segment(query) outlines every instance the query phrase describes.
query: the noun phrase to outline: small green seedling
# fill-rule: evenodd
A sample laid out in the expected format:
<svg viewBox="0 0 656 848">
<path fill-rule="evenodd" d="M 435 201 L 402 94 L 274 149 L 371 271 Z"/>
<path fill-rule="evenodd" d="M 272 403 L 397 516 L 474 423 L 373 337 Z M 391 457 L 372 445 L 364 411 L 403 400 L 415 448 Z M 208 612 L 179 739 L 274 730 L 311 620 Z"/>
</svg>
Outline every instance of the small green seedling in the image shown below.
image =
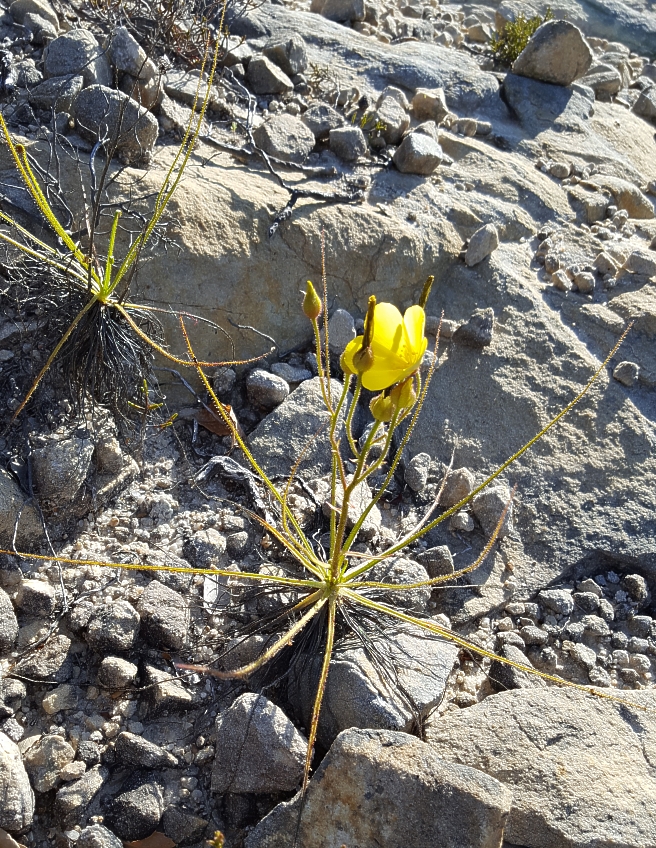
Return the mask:
<svg viewBox="0 0 656 848">
<path fill-rule="evenodd" d="M 490 45 L 496 60 L 503 66 L 511 66 L 526 46 L 530 38 L 541 25 L 554 17 L 551 9 L 547 8 L 544 16 L 537 15 L 527 19 L 522 12 L 518 14 L 514 21 L 508 21 L 501 31 L 496 32 L 492 37 Z"/>
</svg>

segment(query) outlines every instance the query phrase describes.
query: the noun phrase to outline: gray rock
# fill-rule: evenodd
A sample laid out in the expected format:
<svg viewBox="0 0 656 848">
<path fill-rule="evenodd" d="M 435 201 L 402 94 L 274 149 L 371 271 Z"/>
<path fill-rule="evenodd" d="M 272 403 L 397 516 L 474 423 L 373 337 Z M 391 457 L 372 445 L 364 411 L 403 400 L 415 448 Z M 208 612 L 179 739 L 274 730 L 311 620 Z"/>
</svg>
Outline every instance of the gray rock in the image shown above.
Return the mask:
<svg viewBox="0 0 656 848">
<path fill-rule="evenodd" d="M 285 362 L 276 362 L 271 365 L 271 372 L 285 380 L 290 386 L 295 388 L 298 384 L 306 380 L 311 379 L 312 373 L 307 369 L 293 366 Z"/>
<path fill-rule="evenodd" d="M 644 118 L 652 121 L 656 121 L 656 87 L 652 87 L 641 91 L 633 107 L 634 112 Z"/>
<path fill-rule="evenodd" d="M 579 185 L 571 186 L 567 189 L 571 204 L 579 217 L 584 223 L 591 224 L 601 221 L 606 217 L 606 212 L 611 200 L 606 193 L 601 192 L 584 188 Z"/>
<path fill-rule="evenodd" d="M 21 757 L 20 748 L 7 736 L 0 731 L 0 827 L 11 833 L 22 833 L 31 826 L 34 812 L 34 795 Z"/>
<path fill-rule="evenodd" d="M 206 529 L 195 532 L 191 538 L 186 540 L 183 546 L 183 554 L 193 567 L 202 569 L 222 567 L 226 550 L 226 537 L 213 528 Z"/>
<path fill-rule="evenodd" d="M 424 132 L 413 132 L 405 137 L 395 152 L 393 158 L 394 166 L 402 173 L 413 174 L 426 176 L 431 174 L 440 164 L 444 155 L 440 144 Z"/>
<path fill-rule="evenodd" d="M 590 293 L 594 291 L 596 281 L 594 274 L 587 272 L 579 272 L 574 275 L 574 279 L 573 281 L 577 289 L 582 293 Z"/>
<path fill-rule="evenodd" d="M 569 163 L 565 162 L 555 161 L 549 167 L 549 173 L 557 179 L 564 179 L 570 176 L 571 170 Z"/>
<path fill-rule="evenodd" d="M 330 318 L 328 324 L 329 344 L 331 352 L 340 355 L 351 341 L 356 337 L 355 322 L 351 313 L 343 309 L 337 309 Z"/>
<path fill-rule="evenodd" d="M 302 120 L 308 127 L 314 135 L 316 139 L 322 139 L 327 138 L 330 131 L 343 126 L 345 122 L 344 117 L 332 107 L 325 103 L 319 103 L 311 105 L 303 114 Z"/>
<path fill-rule="evenodd" d="M 432 579 L 436 577 L 453 574 L 454 570 L 454 565 L 453 558 L 447 545 L 440 545 L 422 551 L 416 555 L 416 560 L 426 569 L 429 576 Z"/>
<path fill-rule="evenodd" d="M 190 617 L 188 605 L 184 597 L 180 594 L 157 580 L 153 580 L 148 585 L 138 601 L 137 608 L 141 618 L 141 633 L 150 644 L 160 648 L 171 648 L 177 650 L 181 649 L 186 642 Z"/>
<path fill-rule="evenodd" d="M 643 576 L 638 574 L 629 574 L 623 579 L 623 584 L 632 599 L 642 606 L 649 600 L 650 594 L 647 582 Z"/>
<path fill-rule="evenodd" d="M 603 251 L 597 255 L 594 261 L 594 266 L 601 275 L 609 274 L 613 275 L 618 271 L 619 267 L 618 263 L 607 252 Z"/>
<path fill-rule="evenodd" d="M 299 733 L 280 708 L 261 695 L 246 693 L 235 700 L 229 709 L 218 715 L 216 722 L 216 751 L 211 786 L 213 793 L 246 792 L 263 793 L 291 791 L 298 787 L 303 775 L 307 745 L 306 739 Z"/>
<path fill-rule="evenodd" d="M 371 633 L 371 652 L 351 640 L 335 647 L 319 720 L 318 741 L 327 748 L 342 730 L 352 727 L 409 731 L 430 714 L 443 698 L 446 684 L 459 651 L 457 646 L 409 626 L 396 627 L 388 620 L 388 637 L 384 640 Z M 289 678 L 288 696 L 305 725 L 309 726 L 319 678 L 321 657 L 317 656 Z"/>
<path fill-rule="evenodd" d="M 102 85 L 93 85 L 80 92 L 74 104 L 76 126 L 79 134 L 95 143 L 99 139 L 109 139 L 108 144 L 110 150 L 116 144 L 116 150 L 126 162 L 137 164 L 149 161 L 159 132 L 157 119 L 125 93 L 113 90 Z"/>
<path fill-rule="evenodd" d="M 58 504 L 72 502 L 89 473 L 94 446 L 90 439 L 73 437 L 68 439 L 54 440 L 42 447 L 37 447 L 32 451 L 35 485 L 42 499 L 49 500 L 56 499 Z"/>
<path fill-rule="evenodd" d="M 10 651 L 14 645 L 18 636 L 19 629 L 17 619 L 10 599 L 4 589 L 0 588 L 0 654 Z"/>
<path fill-rule="evenodd" d="M 14 479 L 4 468 L 0 468 L 0 538 L 5 546 L 13 542 L 14 533 L 17 527 L 16 540 L 18 545 L 28 546 L 42 536 L 43 529 L 40 518 L 38 513 L 32 504 L 26 504 L 26 497 Z"/>
<path fill-rule="evenodd" d="M 475 496 L 472 501 L 472 509 L 481 526 L 488 537 L 492 535 L 505 510 L 507 511 L 497 538 L 503 538 L 513 531 L 513 504 L 511 500 L 511 491 L 507 485 L 493 485 L 488 487 Z"/>
<path fill-rule="evenodd" d="M 287 76 L 291 77 L 304 72 L 308 65 L 307 51 L 304 40 L 299 35 L 295 35 L 287 40 L 273 42 L 267 45 L 262 51 L 264 56 L 279 66 Z"/>
<path fill-rule="evenodd" d="M 94 824 L 86 827 L 81 830 L 79 834 L 79 838 L 76 844 L 77 848 L 123 848 L 123 842 L 109 830 L 102 825 L 98 824 Z"/>
<path fill-rule="evenodd" d="M 200 842 L 208 825 L 208 821 L 176 806 L 170 806 L 164 812 L 161 823 L 161 827 L 164 834 L 174 841 L 176 845 L 187 845 Z"/>
<path fill-rule="evenodd" d="M 539 602 L 552 611 L 560 615 L 570 615 L 574 609 L 574 603 L 572 591 L 563 589 L 547 589 L 540 591 L 538 597 Z"/>
<path fill-rule="evenodd" d="M 16 86 L 22 88 L 32 88 L 42 81 L 42 74 L 36 67 L 33 59 L 25 59 L 14 63 L 12 70 L 15 75 Z"/>
<path fill-rule="evenodd" d="M 430 455 L 426 453 L 418 453 L 407 463 L 404 473 L 404 479 L 407 485 L 414 491 L 419 493 L 423 491 L 427 485 L 431 461 Z"/>
<path fill-rule="evenodd" d="M 329 472 L 331 455 L 327 441 L 314 438 L 314 434 L 319 431 L 328 419 L 328 414 L 324 407 L 318 377 L 303 383 L 288 396 L 285 401 L 264 419 L 250 435 L 251 447 L 255 457 L 269 476 L 287 476 L 300 456 L 305 456 L 297 472 L 303 477 L 318 478 Z M 333 397 L 339 397 L 343 385 L 334 379 L 331 384 Z"/>
<path fill-rule="evenodd" d="M 475 231 L 470 240 L 465 257 L 465 262 L 467 266 L 471 267 L 479 263 L 489 256 L 499 246 L 499 239 L 498 232 L 494 224 L 487 224 Z"/>
<path fill-rule="evenodd" d="M 489 307 L 485 309 L 475 309 L 469 320 L 459 326 L 453 335 L 452 340 L 459 344 L 475 348 L 482 348 L 490 345 L 492 340 L 494 327 L 494 310 Z"/>
<path fill-rule="evenodd" d="M 110 773 L 105 767 L 98 765 L 89 770 L 79 779 L 59 789 L 55 798 L 55 813 L 63 827 L 69 827 L 81 821 L 90 803 L 108 779 Z"/>
<path fill-rule="evenodd" d="M 311 781 L 303 803 L 299 794 L 291 801 L 279 805 L 246 837 L 245 848 L 292 848 L 295 840 L 305 848 L 323 848 L 342 844 L 394 848 L 404 845 L 420 848 L 498 848 L 503 838 L 503 831 L 512 795 L 500 782 L 475 769 L 446 762 L 438 757 L 430 746 L 406 734 L 383 730 L 362 730 L 350 729 L 340 734 Z"/>
<path fill-rule="evenodd" d="M 138 667 L 134 664 L 123 658 L 110 656 L 105 656 L 101 662 L 98 672 L 98 680 L 101 685 L 111 689 L 122 689 L 130 686 L 134 684 L 138 673 Z"/>
<path fill-rule="evenodd" d="M 175 100 L 192 107 L 196 101 L 200 91 L 201 96 L 205 96 L 208 78 L 206 73 L 201 80 L 199 69 L 193 69 L 188 72 L 175 68 L 168 70 L 163 81 L 165 93 Z M 225 101 L 214 86 L 209 92 L 208 101 L 208 111 L 219 111 L 225 108 Z M 182 110 L 182 125 L 186 127 L 191 113 Z"/>
<path fill-rule="evenodd" d="M 152 711 L 155 714 L 166 711 L 177 711 L 188 710 L 194 703 L 194 697 L 185 689 L 182 681 L 174 678 L 170 673 L 150 665 L 144 665 L 144 682 L 148 687 L 148 695 Z"/>
<path fill-rule="evenodd" d="M 87 767 L 91 767 L 100 763 L 101 753 L 98 743 L 88 740 L 89 741 L 81 740 L 78 744 L 76 755 L 77 759 L 85 763 Z"/>
<path fill-rule="evenodd" d="M 584 125 L 593 112 L 595 99 L 593 90 L 578 84 L 571 88 L 542 82 L 509 72 L 504 79 L 503 88 L 506 101 L 526 131 L 532 134 L 538 133 L 540 129 L 552 126 L 572 131 Z"/>
<path fill-rule="evenodd" d="M 429 743 L 440 757 L 463 764 L 484 764 L 486 773 L 502 780 L 514 795 L 504 835 L 506 842 L 531 848 L 561 845 L 579 848 L 590 845 L 591 833 L 597 845 L 620 845 L 631 848 L 653 844 L 655 833 L 651 801 L 656 791 L 656 771 L 648 752 L 656 734 L 653 692 L 630 693 L 628 699 L 647 708 L 645 712 L 571 690 L 550 688 L 519 690 L 492 696 L 475 706 L 441 718 L 428 731 Z"/>
<path fill-rule="evenodd" d="M 449 508 L 457 504 L 473 491 L 475 483 L 475 479 L 473 474 L 468 468 L 454 469 L 448 473 L 442 493 L 439 501 L 440 505 Z"/>
<path fill-rule="evenodd" d="M 419 583 L 429 580 L 429 576 L 425 568 L 417 562 L 402 556 L 397 556 L 382 561 L 367 571 L 361 579 L 371 581 L 393 584 L 401 586 Z M 382 589 L 375 594 L 380 600 L 395 607 L 416 613 L 421 613 L 426 611 L 431 592 L 430 587 L 419 587 L 400 591 Z"/>
<path fill-rule="evenodd" d="M 396 145 L 400 143 L 403 136 L 410 127 L 410 118 L 406 111 L 396 97 L 386 96 L 378 106 L 375 113 L 376 119 L 384 125 L 380 133 L 388 145 Z"/>
<path fill-rule="evenodd" d="M 47 792 L 60 783 L 60 772 L 63 767 L 75 759 L 75 751 L 59 734 L 48 734 L 39 738 L 23 755 L 24 764 L 30 776 L 32 785 L 37 792 L 42 793 Z"/>
<path fill-rule="evenodd" d="M 366 15 L 365 0 L 312 0 L 310 11 L 321 15 L 329 20 L 339 22 L 346 22 L 363 21 Z"/>
<path fill-rule="evenodd" d="M 613 376 L 615 380 L 628 387 L 632 387 L 637 381 L 639 374 L 639 367 L 636 363 L 628 361 L 622 361 L 617 365 L 613 371 Z"/>
<path fill-rule="evenodd" d="M 567 86 L 586 73 L 592 64 L 593 56 L 591 48 L 577 27 L 565 20 L 551 20 L 542 24 L 528 41 L 527 45 L 515 61 L 512 68 L 513 73 L 556 85 Z"/>
<path fill-rule="evenodd" d="M 99 653 L 128 651 L 133 645 L 138 633 L 140 625 L 140 615 L 128 601 L 119 600 L 95 608 L 90 618 L 85 635 L 86 642 Z"/>
<path fill-rule="evenodd" d="M 64 683 L 53 690 L 43 697 L 41 704 L 44 711 L 49 715 L 54 715 L 61 711 L 69 711 L 77 708 L 78 703 L 81 692 L 78 688 L 67 683 Z"/>
<path fill-rule="evenodd" d="M 76 98 L 82 89 L 84 81 L 81 76 L 51 77 L 33 88 L 29 94 L 29 101 L 35 109 L 53 109 L 57 112 L 71 112 Z"/>
<path fill-rule="evenodd" d="M 315 137 L 307 126 L 297 117 L 287 114 L 281 114 L 270 118 L 254 130 L 253 136 L 257 145 L 266 153 L 283 161 L 300 163 L 304 161 L 315 146 Z"/>
<path fill-rule="evenodd" d="M 24 683 L 18 679 L 6 678 L 0 682 L 0 718 L 4 719 L 13 715 L 20 707 L 26 696 L 26 688 Z"/>
<path fill-rule="evenodd" d="M 164 794 L 161 785 L 155 777 L 145 779 L 137 775 L 135 779 L 136 787 L 123 791 L 115 797 L 110 806 L 105 817 L 106 824 L 124 841 L 143 839 L 151 834 L 156 828 L 163 814 Z"/>
<path fill-rule="evenodd" d="M 44 73 L 46 77 L 53 77 L 82 74 L 85 86 L 97 85 L 112 86 L 112 73 L 110 63 L 105 51 L 100 47 L 94 35 L 89 30 L 81 29 L 75 29 L 58 37 L 48 45 L 44 52 Z"/>
<path fill-rule="evenodd" d="M 368 146 L 366 138 L 360 127 L 353 126 L 331 129 L 329 133 L 329 146 L 331 151 L 341 159 L 347 162 L 354 162 L 368 153 Z"/>
<path fill-rule="evenodd" d="M 631 252 L 623 267 L 625 270 L 651 278 L 656 278 L 656 251 L 650 250 L 640 250 L 639 249 Z"/>
<path fill-rule="evenodd" d="M 543 630 L 535 625 L 525 625 L 520 630 L 520 635 L 526 645 L 534 647 L 542 647 L 546 645 L 549 639 L 548 634 Z"/>
<path fill-rule="evenodd" d="M 121 763 L 150 769 L 173 768 L 178 767 L 178 761 L 174 756 L 164 749 L 135 734 L 123 731 L 117 736 L 114 749 L 116 756 Z"/>
<path fill-rule="evenodd" d="M 515 689 L 533 688 L 546 686 L 545 681 L 538 677 L 520 669 L 493 659 L 488 674 L 490 684 L 495 691 Z M 523 652 L 523 647 L 526 643 L 520 634 L 521 647 L 508 641 L 499 648 L 498 655 L 512 662 L 532 668 L 532 664 L 527 656 Z"/>
<path fill-rule="evenodd" d="M 155 75 L 146 80 L 141 80 L 124 73 L 118 89 L 128 95 L 144 108 L 149 110 L 157 106 L 161 106 L 165 96 L 162 89 L 161 81 L 155 71 Z M 189 114 L 186 121 L 181 122 L 185 130 L 190 116 Z"/>
<path fill-rule="evenodd" d="M 411 104 L 414 115 L 419 121 L 434 121 L 437 125 L 444 119 L 449 112 L 445 97 L 444 88 L 429 89 L 419 88 L 413 97 Z"/>
<path fill-rule="evenodd" d="M 273 409 L 281 404 L 289 394 L 289 384 L 282 378 L 262 369 L 255 369 L 248 374 L 246 382 L 248 397 L 251 403 L 267 410 Z"/>
<path fill-rule="evenodd" d="M 153 62 L 148 57 L 146 53 L 125 26 L 119 26 L 114 29 L 109 43 L 108 54 L 110 62 L 119 72 L 126 73 L 137 79 L 146 80 L 151 79 L 157 75 L 157 70 Z"/>
<path fill-rule="evenodd" d="M 18 722 L 13 716 L 0 719 L 0 731 L 6 734 L 14 743 L 18 744 L 23 739 L 25 732 L 23 725 Z M 0 715 L 3 713 L 0 709 Z"/>
<path fill-rule="evenodd" d="M 38 617 L 49 617 L 54 610 L 56 602 L 56 596 L 54 588 L 47 582 L 40 580 L 29 579 L 22 581 L 15 599 L 16 605 L 24 612 L 28 615 Z"/>
<path fill-rule="evenodd" d="M 437 125 L 434 120 L 425 121 L 415 127 L 412 131 L 413 133 L 422 134 L 427 136 L 437 143 L 439 143 L 439 135 Z"/>
<path fill-rule="evenodd" d="M 123 469 L 124 463 L 124 458 L 119 441 L 114 436 L 109 436 L 101 439 L 97 442 L 95 450 L 95 462 L 98 470 L 104 473 L 111 474 L 117 474 Z"/>
<path fill-rule="evenodd" d="M 59 23 L 57 15 L 50 4 L 44 0 L 15 0 L 10 6 L 9 11 L 14 20 L 18 23 L 24 23 L 25 16 L 29 14 L 37 15 L 47 21 L 57 30 L 59 26 Z"/>
<path fill-rule="evenodd" d="M 236 383 L 237 377 L 235 370 L 226 366 L 223 366 L 216 369 L 212 378 L 212 385 L 220 400 L 228 399 Z"/>
<path fill-rule="evenodd" d="M 24 17 L 23 24 L 25 28 L 32 36 L 32 42 L 36 45 L 46 44 L 57 38 L 57 28 L 51 23 L 39 15 L 32 13 L 27 13 Z"/>
<path fill-rule="evenodd" d="M 647 219 L 655 218 L 654 204 L 640 189 L 639 187 L 629 180 L 614 176 L 599 173 L 588 179 L 588 183 L 591 187 L 604 190 L 611 193 L 618 209 L 627 211 L 630 218 Z"/>
<path fill-rule="evenodd" d="M 593 65 L 585 75 L 579 79 L 581 84 L 590 87 L 594 91 L 597 98 L 601 100 L 608 99 L 619 92 L 622 86 L 622 79 L 618 70 L 610 64 L 599 63 Z"/>
<path fill-rule="evenodd" d="M 19 660 L 15 668 L 17 674 L 30 678 L 35 678 L 39 680 L 51 679 L 57 682 L 65 682 L 69 677 L 72 665 L 70 654 L 71 641 L 66 635 L 57 635 L 52 637 L 43 645 L 37 648 Z"/>
<path fill-rule="evenodd" d="M 248 65 L 247 74 L 247 80 L 253 92 L 260 95 L 275 94 L 289 94 L 293 92 L 294 86 L 285 72 L 264 55 L 251 59 Z"/>
<path fill-rule="evenodd" d="M 599 596 L 593 592 L 580 592 L 574 592 L 572 596 L 576 606 L 586 612 L 591 613 L 596 612 L 599 606 Z"/>
</svg>

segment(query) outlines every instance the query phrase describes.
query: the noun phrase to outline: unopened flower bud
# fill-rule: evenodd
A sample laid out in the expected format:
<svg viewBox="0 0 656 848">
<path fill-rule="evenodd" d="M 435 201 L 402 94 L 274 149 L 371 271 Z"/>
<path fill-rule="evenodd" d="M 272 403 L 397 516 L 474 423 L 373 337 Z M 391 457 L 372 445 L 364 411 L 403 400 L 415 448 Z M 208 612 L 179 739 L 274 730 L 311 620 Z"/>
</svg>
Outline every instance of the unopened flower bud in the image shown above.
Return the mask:
<svg viewBox="0 0 656 848">
<path fill-rule="evenodd" d="M 388 422 L 392 419 L 396 410 L 396 407 L 390 397 L 383 394 L 379 394 L 370 402 L 370 411 L 375 420 L 383 423 Z"/>
<path fill-rule="evenodd" d="M 397 384 L 390 390 L 389 395 L 392 401 L 397 409 L 405 409 L 414 406 L 417 396 L 414 377 L 411 377 L 406 380 Z"/>
<path fill-rule="evenodd" d="M 363 347 L 361 350 L 354 354 L 353 359 L 353 364 L 356 370 L 356 373 L 362 374 L 369 370 L 373 366 L 374 360 L 374 356 L 371 347 Z"/>
<path fill-rule="evenodd" d="M 347 377 L 355 372 L 351 368 L 347 363 L 345 352 L 340 356 L 340 366 L 343 373 Z"/>
<path fill-rule="evenodd" d="M 311 320 L 315 320 L 321 315 L 322 309 L 322 303 L 311 281 L 308 280 L 302 307 L 304 314 Z"/>
</svg>

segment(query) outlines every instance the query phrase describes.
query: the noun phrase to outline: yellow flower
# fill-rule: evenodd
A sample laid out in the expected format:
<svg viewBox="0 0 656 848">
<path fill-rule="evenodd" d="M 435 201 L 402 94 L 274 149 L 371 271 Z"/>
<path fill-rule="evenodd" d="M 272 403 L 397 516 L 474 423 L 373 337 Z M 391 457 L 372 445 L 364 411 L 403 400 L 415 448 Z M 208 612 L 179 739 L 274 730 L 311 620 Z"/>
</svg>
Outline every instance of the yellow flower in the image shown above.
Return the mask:
<svg viewBox="0 0 656 848">
<path fill-rule="evenodd" d="M 370 343 L 373 359 L 371 366 L 362 375 L 362 385 L 368 390 L 379 391 L 387 388 L 409 377 L 417 371 L 427 346 L 427 340 L 424 335 L 425 317 L 424 309 L 418 305 L 410 306 L 402 316 L 396 306 L 388 303 L 377 303 L 373 313 L 373 330 Z M 361 369 L 357 369 L 354 359 L 363 346 L 363 336 L 359 336 L 348 344 L 343 353 L 342 360 L 345 372 L 358 373 Z"/>
</svg>

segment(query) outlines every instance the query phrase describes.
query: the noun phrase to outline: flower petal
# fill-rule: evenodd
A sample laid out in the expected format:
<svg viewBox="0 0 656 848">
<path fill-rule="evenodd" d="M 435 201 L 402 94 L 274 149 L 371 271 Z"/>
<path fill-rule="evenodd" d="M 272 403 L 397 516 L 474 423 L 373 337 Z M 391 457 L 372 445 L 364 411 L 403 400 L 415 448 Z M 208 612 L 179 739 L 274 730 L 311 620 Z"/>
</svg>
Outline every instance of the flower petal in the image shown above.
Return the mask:
<svg viewBox="0 0 656 848">
<path fill-rule="evenodd" d="M 354 365 L 353 360 L 354 355 L 361 350 L 363 340 L 363 336 L 361 335 L 350 341 L 344 350 L 343 355 L 344 362 L 348 368 L 352 373 L 357 373 L 357 370 Z"/>
<path fill-rule="evenodd" d="M 420 348 L 425 338 L 424 334 L 425 324 L 425 313 L 423 308 L 417 305 L 411 305 L 405 312 L 403 319 L 407 334 L 409 345 L 412 351 L 417 352 Z"/>
<path fill-rule="evenodd" d="M 383 302 L 376 305 L 374 315 L 374 324 L 372 350 L 377 347 L 400 353 L 401 348 L 405 347 L 407 336 L 401 313 L 393 304 Z"/>
</svg>

